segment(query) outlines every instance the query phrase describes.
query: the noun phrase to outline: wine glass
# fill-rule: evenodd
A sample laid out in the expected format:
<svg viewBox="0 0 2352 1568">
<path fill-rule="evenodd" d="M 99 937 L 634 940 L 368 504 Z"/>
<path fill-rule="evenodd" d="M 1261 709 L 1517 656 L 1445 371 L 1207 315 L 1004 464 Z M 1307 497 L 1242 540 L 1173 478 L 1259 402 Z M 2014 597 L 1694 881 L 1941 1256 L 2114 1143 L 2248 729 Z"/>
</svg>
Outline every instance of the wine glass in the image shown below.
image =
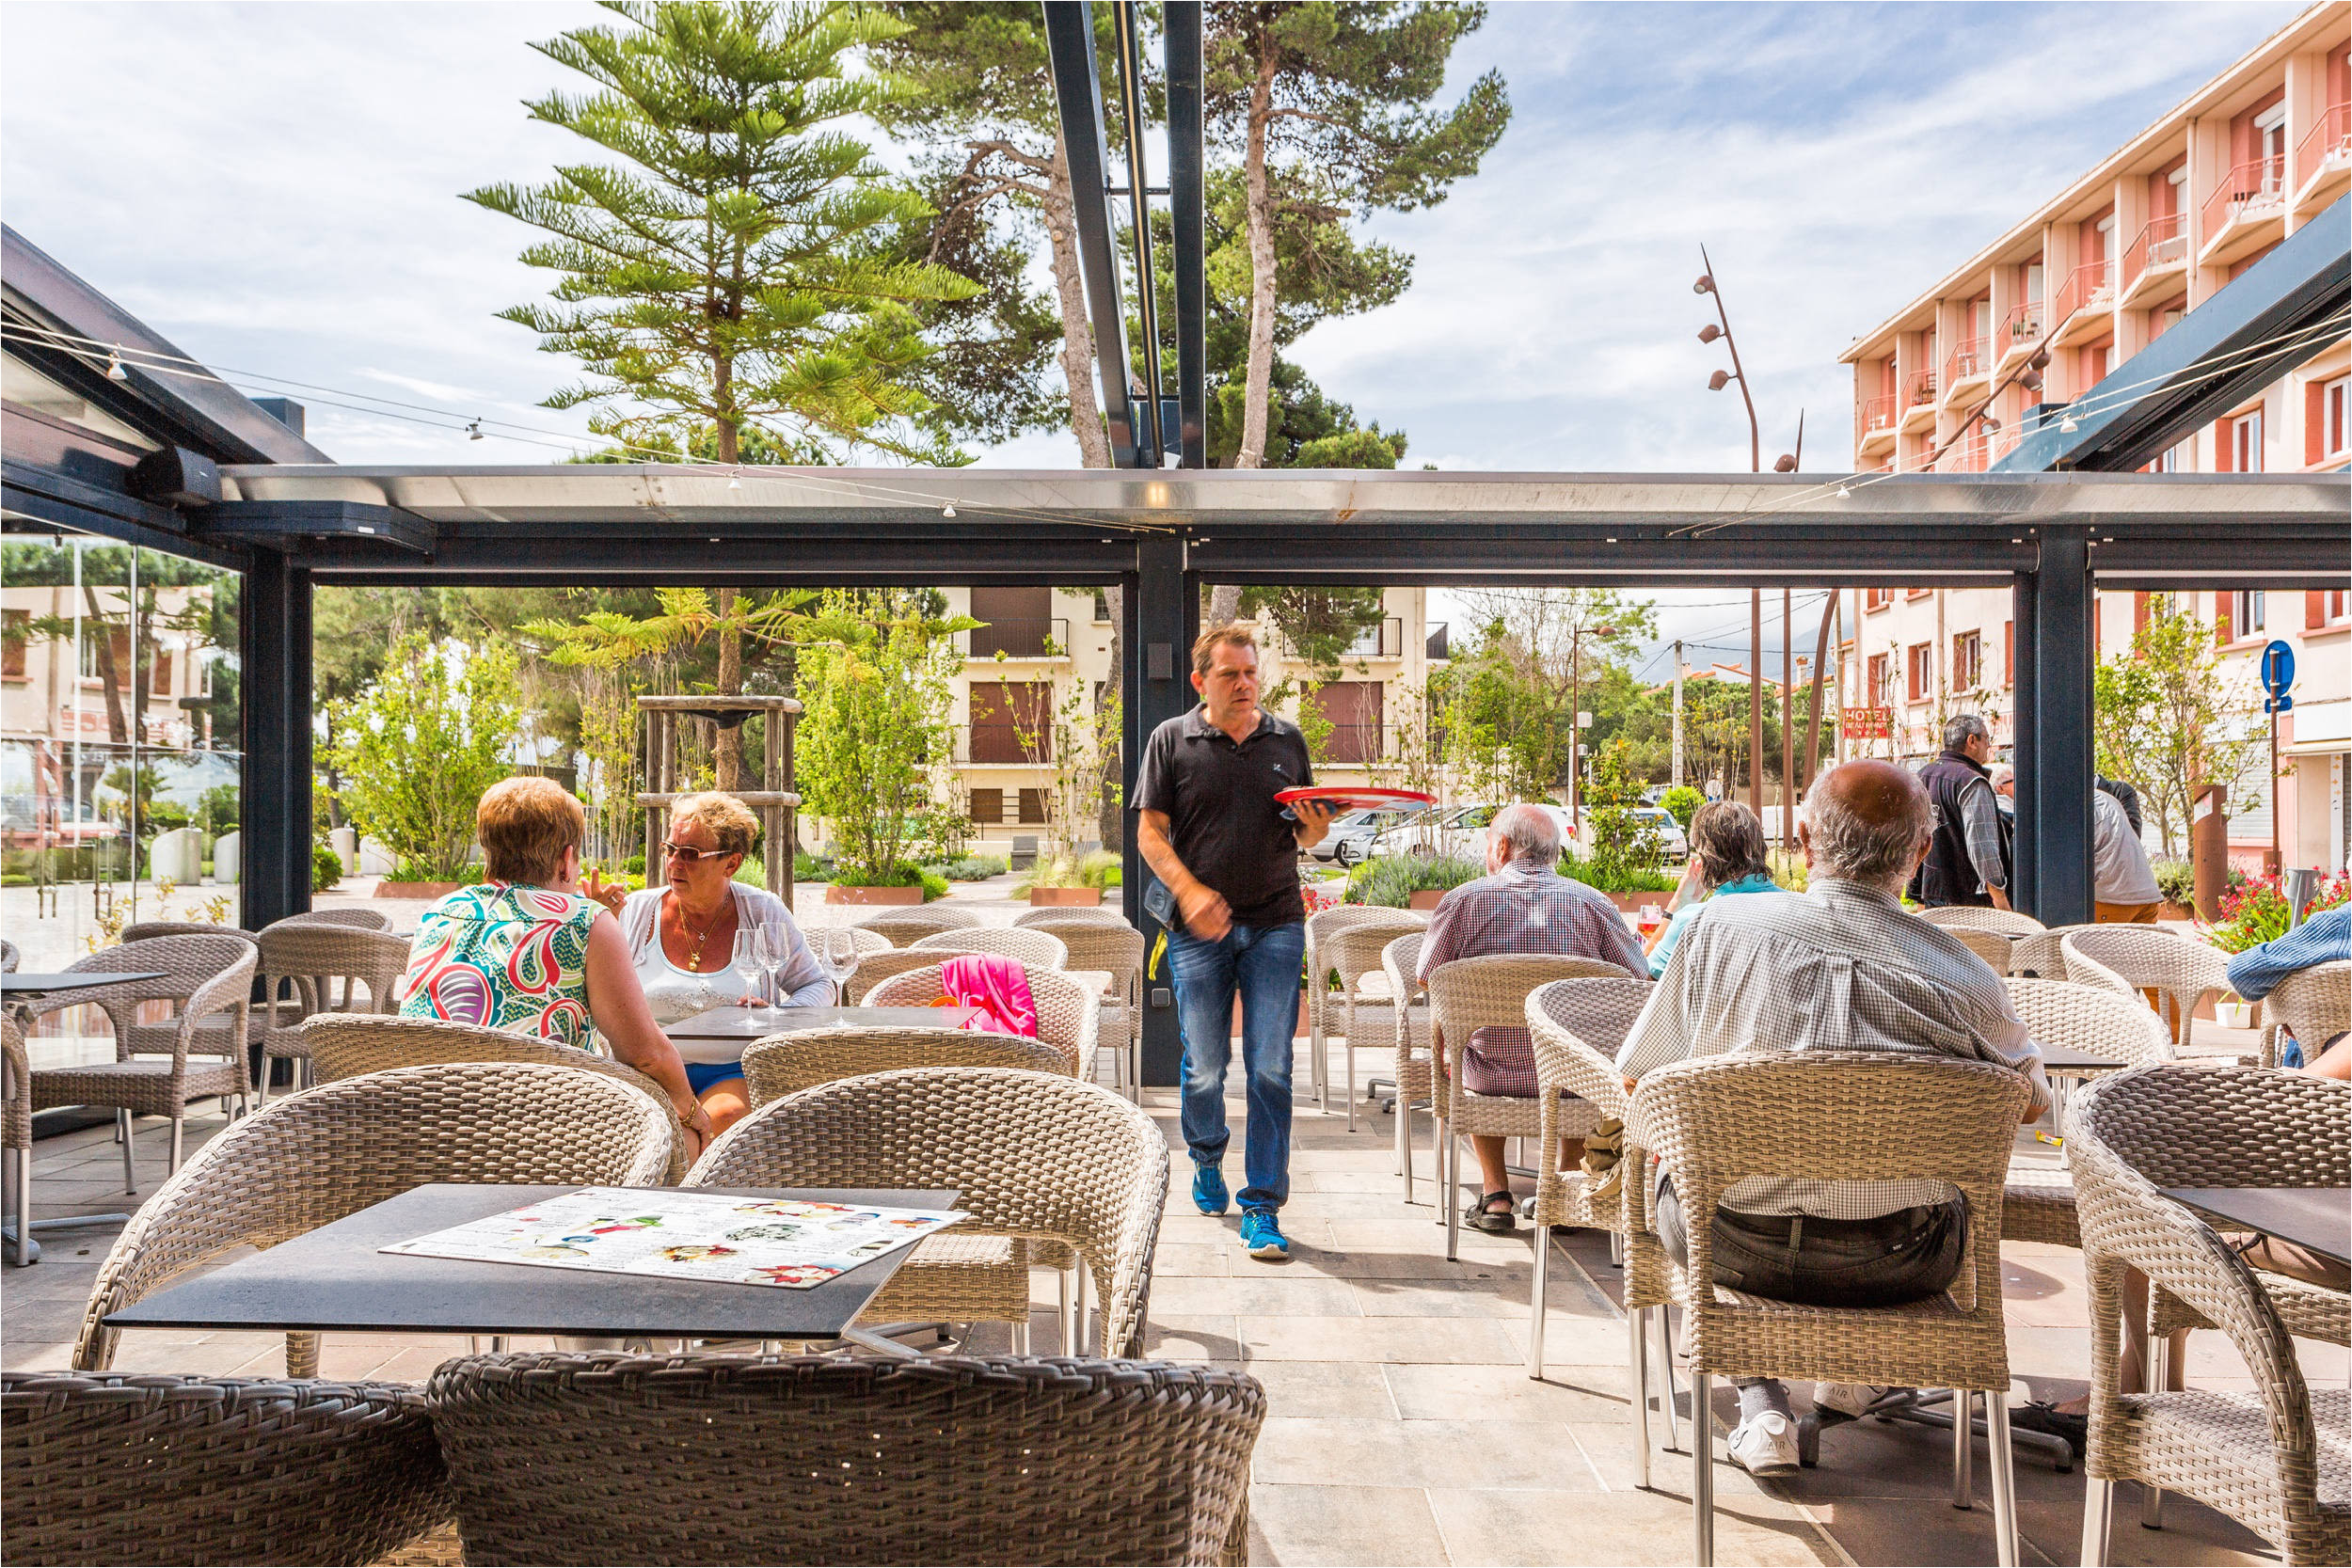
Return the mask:
<svg viewBox="0 0 2352 1568">
<path fill-rule="evenodd" d="M 760 978 L 763 967 L 759 955 L 759 928 L 755 926 L 745 926 L 738 928 L 734 938 L 731 970 L 746 976 L 744 993 L 756 993 L 764 1004 L 765 990 Z"/>
<path fill-rule="evenodd" d="M 780 988 L 780 976 L 791 958 L 791 941 L 782 924 L 771 923 L 758 927 L 758 958 L 769 978 L 768 991 L 771 1015 L 781 1010 L 783 997 Z"/>
<path fill-rule="evenodd" d="M 834 982 L 837 1004 L 847 1005 L 846 984 L 857 972 L 862 960 L 862 952 L 856 941 L 854 930 L 849 927 L 826 927 L 820 933 L 823 939 L 820 965 Z"/>
</svg>

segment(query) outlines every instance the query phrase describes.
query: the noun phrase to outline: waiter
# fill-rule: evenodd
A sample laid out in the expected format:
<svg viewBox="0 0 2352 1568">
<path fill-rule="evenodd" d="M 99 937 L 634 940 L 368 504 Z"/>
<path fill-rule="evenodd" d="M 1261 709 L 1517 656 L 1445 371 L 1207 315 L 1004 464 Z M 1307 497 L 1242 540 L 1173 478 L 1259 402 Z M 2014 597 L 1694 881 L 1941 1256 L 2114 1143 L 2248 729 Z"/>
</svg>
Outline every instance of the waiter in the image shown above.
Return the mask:
<svg viewBox="0 0 2352 1568">
<path fill-rule="evenodd" d="M 1252 1257 L 1278 1261 L 1289 1252 L 1277 1217 L 1288 1196 L 1294 1041 L 1305 942 L 1296 854 L 1323 840 L 1335 810 L 1327 804 L 1303 801 L 1287 811 L 1274 795 L 1312 784 L 1307 746 L 1298 727 L 1261 709 L 1257 646 L 1250 626 L 1232 623 L 1204 631 L 1194 645 L 1192 683 L 1201 706 L 1158 726 L 1147 742 L 1137 782 L 1137 847 L 1175 902 L 1168 939 L 1183 1039 L 1182 1129 L 1196 1168 L 1192 1196 L 1201 1213 L 1223 1214 L 1231 1202 L 1220 1162 L 1231 1139 L 1223 1102 L 1235 997 L 1240 998 L 1248 1111 L 1240 1242 Z"/>
</svg>

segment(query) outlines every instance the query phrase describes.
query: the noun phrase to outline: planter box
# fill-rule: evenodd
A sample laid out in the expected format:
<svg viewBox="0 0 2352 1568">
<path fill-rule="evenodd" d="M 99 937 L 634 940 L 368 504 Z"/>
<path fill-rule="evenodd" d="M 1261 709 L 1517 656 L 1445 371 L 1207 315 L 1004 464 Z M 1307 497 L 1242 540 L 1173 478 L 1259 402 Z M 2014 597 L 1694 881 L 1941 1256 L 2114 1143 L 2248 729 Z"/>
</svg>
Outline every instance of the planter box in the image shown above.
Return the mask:
<svg viewBox="0 0 2352 1568">
<path fill-rule="evenodd" d="M 1422 889 L 1412 891 L 1408 895 L 1407 909 L 1417 911 L 1430 911 L 1438 907 L 1449 890 Z"/>
<path fill-rule="evenodd" d="M 829 905 L 906 906 L 920 905 L 924 899 L 924 889 L 919 885 L 895 886 L 857 885 L 834 883 L 828 885 L 825 900 Z"/>
<path fill-rule="evenodd" d="M 2193 922 L 2197 917 L 2193 906 L 2164 901 L 2159 903 L 2158 919 L 2164 921 Z"/>
<path fill-rule="evenodd" d="M 1028 894 L 1028 900 L 1032 907 L 1063 906 L 1096 907 L 1103 902 L 1103 889 L 1089 887 L 1033 887 Z"/>
<path fill-rule="evenodd" d="M 1231 1038 L 1235 1042 L 1234 1053 L 1229 1069 L 1229 1083 L 1234 1077 L 1241 1074 L 1241 1063 L 1238 1043 L 1242 1035 L 1243 1021 L 1242 1005 L 1237 995 L 1234 1006 Z M 1304 1039 L 1310 1037 L 1311 1030 L 1306 991 L 1302 986 L 1294 1033 L 1294 1039 Z"/>
<path fill-rule="evenodd" d="M 380 880 L 373 893 L 373 897 L 428 900 L 437 900 L 470 884 L 462 882 L 400 882 Z"/>
</svg>

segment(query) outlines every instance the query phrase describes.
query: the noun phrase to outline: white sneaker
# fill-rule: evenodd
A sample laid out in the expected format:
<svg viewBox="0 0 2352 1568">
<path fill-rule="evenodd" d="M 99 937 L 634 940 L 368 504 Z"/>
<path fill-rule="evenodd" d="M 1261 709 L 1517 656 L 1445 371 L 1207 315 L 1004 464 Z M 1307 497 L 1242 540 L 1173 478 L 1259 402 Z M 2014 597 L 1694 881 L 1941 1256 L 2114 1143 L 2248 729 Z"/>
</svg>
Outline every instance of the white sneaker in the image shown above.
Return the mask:
<svg viewBox="0 0 2352 1568">
<path fill-rule="evenodd" d="M 1760 1477 L 1794 1476 L 1800 1472 L 1800 1453 L 1795 1426 L 1790 1418 L 1775 1411 L 1768 1411 L 1740 1423 L 1730 1435 L 1728 1447 L 1731 1459 L 1753 1475 Z"/>
<path fill-rule="evenodd" d="M 1861 1417 L 1876 1398 L 1879 1390 L 1869 1386 L 1849 1383 L 1819 1382 L 1814 1389 L 1813 1402 L 1818 1410 L 1850 1418 Z"/>
</svg>

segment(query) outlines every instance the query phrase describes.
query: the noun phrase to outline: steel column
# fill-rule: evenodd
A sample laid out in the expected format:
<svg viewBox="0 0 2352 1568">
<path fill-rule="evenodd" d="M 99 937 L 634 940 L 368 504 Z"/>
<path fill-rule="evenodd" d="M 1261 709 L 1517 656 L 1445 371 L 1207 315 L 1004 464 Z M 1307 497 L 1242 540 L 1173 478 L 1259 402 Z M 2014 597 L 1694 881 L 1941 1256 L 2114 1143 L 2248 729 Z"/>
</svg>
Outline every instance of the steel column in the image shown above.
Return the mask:
<svg viewBox="0 0 2352 1568">
<path fill-rule="evenodd" d="M 312 592 L 309 572 L 274 552 L 257 550 L 244 578 L 240 629 L 243 748 L 243 926 L 251 930 L 310 908 L 311 893 L 312 795 Z"/>
<path fill-rule="evenodd" d="M 1183 541 L 1172 535 L 1152 535 L 1137 542 L 1136 571 L 1123 579 L 1122 610 L 1123 691 L 1122 799 L 1127 812 L 1122 879 L 1124 913 L 1144 935 L 1147 956 L 1156 949 L 1162 930 L 1141 907 L 1149 872 L 1136 845 L 1135 790 L 1145 744 L 1159 723 L 1188 712 L 1195 699 L 1188 680 L 1190 646 L 1199 630 L 1200 580 L 1187 567 Z M 1141 1081 L 1149 1085 L 1176 1085 L 1182 1050 L 1171 972 L 1164 956 L 1155 974 L 1147 974 L 1143 990 Z"/>
<path fill-rule="evenodd" d="M 1130 371 L 1120 280 L 1107 191 L 1107 159 L 1090 8 L 1086 0 L 1042 0 L 1062 148 L 1070 177 L 1081 266 L 1087 293 L 1106 425 L 1115 467 L 1132 467 L 1137 465 L 1137 434 L 1128 391 Z"/>
<path fill-rule="evenodd" d="M 2038 847 L 2033 825 L 2036 820 L 2034 801 L 2037 741 L 2034 730 L 2039 654 L 2035 632 L 2038 600 L 2038 579 L 2034 574 L 2022 572 L 2013 576 L 2011 590 L 2012 766 L 2014 770 L 2013 869 L 2010 895 L 2014 910 L 2031 914 L 2038 907 Z"/>
<path fill-rule="evenodd" d="M 1174 244 L 1174 293 L 1177 322 L 1179 431 L 1180 467 L 1206 468 L 1205 343 L 1206 320 L 1202 10 L 1200 0 L 1165 0 L 1162 21 L 1168 127 L 1169 182 Z"/>
<path fill-rule="evenodd" d="M 2087 531 L 2078 526 L 2045 526 L 2040 545 L 2041 568 L 2034 593 L 2032 801 L 2029 828 L 2034 836 L 2034 915 L 2049 926 L 2089 922 L 2092 916 L 2093 884 L 2091 863 L 2094 777 L 2092 711 L 2093 598 Z"/>
</svg>

